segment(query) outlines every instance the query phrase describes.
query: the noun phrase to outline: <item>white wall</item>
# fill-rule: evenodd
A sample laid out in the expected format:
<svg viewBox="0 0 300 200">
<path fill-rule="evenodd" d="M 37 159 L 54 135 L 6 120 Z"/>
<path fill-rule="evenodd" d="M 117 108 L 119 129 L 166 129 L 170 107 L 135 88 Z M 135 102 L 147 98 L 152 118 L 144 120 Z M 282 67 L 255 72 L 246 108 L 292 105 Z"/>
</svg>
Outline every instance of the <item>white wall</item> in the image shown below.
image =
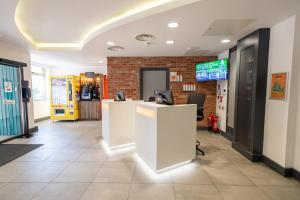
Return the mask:
<svg viewBox="0 0 300 200">
<path fill-rule="evenodd" d="M 264 155 L 271 159 L 283 167 L 288 168 L 294 168 L 300 171 L 300 129 L 299 125 L 300 121 L 300 110 L 299 101 L 300 87 L 299 80 L 300 72 L 299 68 L 300 62 L 299 56 L 300 50 L 300 27 L 299 16 L 293 16 L 280 23 L 271 27 L 270 41 L 269 60 L 268 87 L 267 94 L 265 120 L 264 143 L 264 149 L 263 151 Z M 289 76 L 288 81 L 287 101 L 273 100 L 269 99 L 271 73 L 276 73 L 278 72 L 288 72 Z"/>
<path fill-rule="evenodd" d="M 270 38 L 269 55 L 268 78 L 268 83 L 266 105 L 265 121 L 264 142 L 264 155 L 276 162 L 282 166 L 286 167 L 286 160 L 287 130 L 288 122 L 289 96 L 286 101 L 273 100 L 269 99 L 270 87 L 270 79 L 271 73 L 284 72 L 288 72 L 290 76 L 290 74 L 292 67 L 293 50 L 294 40 L 295 18 L 296 17 L 292 17 L 276 25 L 271 28 Z M 290 84 L 290 79 L 289 80 L 289 86 Z M 287 92 L 290 94 L 290 91 Z"/>
<path fill-rule="evenodd" d="M 20 62 L 27 63 L 27 67 L 24 68 L 24 79 L 29 81 L 30 89 L 31 87 L 31 71 L 30 66 L 31 68 L 30 56 L 29 52 L 26 50 L 18 47 L 2 40 L 0 40 L 0 57 L 3 58 Z M 32 98 L 28 104 L 28 114 L 29 124 L 29 128 L 33 128 L 35 126 L 34 121 L 33 107 L 33 103 Z"/>
<path fill-rule="evenodd" d="M 220 80 L 218 81 L 217 82 L 217 97 L 220 96 L 222 96 L 222 102 L 221 100 L 217 98 L 216 101 L 216 113 L 219 118 L 219 128 L 224 132 L 226 132 L 226 128 L 227 104 L 227 96 L 228 84 L 228 80 Z M 226 51 L 218 55 L 218 59 L 230 58 L 229 57 L 229 50 L 226 50 Z M 225 89 L 225 93 L 224 91 Z"/>
<path fill-rule="evenodd" d="M 47 67 L 45 67 L 33 65 L 31 66 L 39 67 L 44 69 L 46 81 L 45 80 L 46 88 L 46 99 L 40 100 L 33 100 L 34 110 L 34 120 L 49 117 L 50 115 L 50 84 L 49 80 L 50 72 L 51 70 Z"/>
<path fill-rule="evenodd" d="M 291 92 L 295 95 L 291 101 L 292 105 L 289 109 L 295 111 L 290 117 L 294 119 L 295 117 L 295 120 L 290 122 L 295 124 L 295 126 L 291 126 L 291 129 L 288 131 L 291 133 L 288 137 L 288 140 L 292 142 L 288 145 L 294 146 L 294 149 L 287 149 L 290 150 L 288 151 L 293 150 L 294 155 L 293 162 L 293 168 L 300 172 L 300 107 L 299 103 L 300 99 L 300 78 L 299 80 L 300 74 L 300 56 L 299 58 L 300 52 L 300 14 L 298 14 L 296 18 L 295 34 L 294 43 L 293 65 L 293 69 L 292 71 L 293 75 L 293 79 L 292 81 L 293 87 L 291 88 Z"/>
<path fill-rule="evenodd" d="M 85 67 L 65 67 L 61 66 L 63 67 L 49 67 L 51 75 L 80 75 L 80 73 L 91 72 L 99 73 L 104 74 L 106 74 L 106 67 L 105 69 L 102 67 L 91 67 L 87 66 Z"/>
<path fill-rule="evenodd" d="M 37 119 L 48 117 L 50 116 L 50 100 L 48 99 L 44 99 L 46 100 L 35 100 L 33 101 L 34 107 L 34 117 L 35 121 Z"/>
</svg>

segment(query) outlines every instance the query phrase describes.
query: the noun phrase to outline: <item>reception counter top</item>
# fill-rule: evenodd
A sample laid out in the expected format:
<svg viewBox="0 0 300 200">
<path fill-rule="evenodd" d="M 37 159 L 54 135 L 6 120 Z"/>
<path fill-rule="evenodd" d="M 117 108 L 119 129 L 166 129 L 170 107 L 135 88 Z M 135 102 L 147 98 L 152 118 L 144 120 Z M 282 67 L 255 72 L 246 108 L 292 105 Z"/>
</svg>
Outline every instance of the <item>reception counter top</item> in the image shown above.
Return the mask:
<svg viewBox="0 0 300 200">
<path fill-rule="evenodd" d="M 147 102 L 136 103 L 135 122 L 135 129 L 136 135 L 135 140 L 136 146 L 136 150 L 140 158 L 153 170 L 158 173 L 167 168 L 190 161 L 195 159 L 196 153 L 195 147 L 196 143 L 196 105 L 178 105 L 170 106 Z"/>
</svg>

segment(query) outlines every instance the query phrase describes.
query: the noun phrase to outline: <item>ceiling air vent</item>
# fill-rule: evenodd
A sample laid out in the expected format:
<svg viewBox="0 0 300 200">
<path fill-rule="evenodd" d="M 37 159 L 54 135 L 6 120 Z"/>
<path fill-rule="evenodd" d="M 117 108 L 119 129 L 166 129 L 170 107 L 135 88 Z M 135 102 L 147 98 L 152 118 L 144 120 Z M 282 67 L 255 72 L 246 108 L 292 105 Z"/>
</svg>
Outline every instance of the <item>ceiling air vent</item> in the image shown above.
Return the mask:
<svg viewBox="0 0 300 200">
<path fill-rule="evenodd" d="M 155 36 L 154 36 L 150 34 L 142 34 L 135 36 L 135 39 L 139 41 L 145 42 L 152 41 L 155 39 Z"/>
<path fill-rule="evenodd" d="M 122 51 L 126 48 L 119 46 L 113 46 L 106 48 L 110 51 L 113 51 L 118 52 Z"/>
</svg>

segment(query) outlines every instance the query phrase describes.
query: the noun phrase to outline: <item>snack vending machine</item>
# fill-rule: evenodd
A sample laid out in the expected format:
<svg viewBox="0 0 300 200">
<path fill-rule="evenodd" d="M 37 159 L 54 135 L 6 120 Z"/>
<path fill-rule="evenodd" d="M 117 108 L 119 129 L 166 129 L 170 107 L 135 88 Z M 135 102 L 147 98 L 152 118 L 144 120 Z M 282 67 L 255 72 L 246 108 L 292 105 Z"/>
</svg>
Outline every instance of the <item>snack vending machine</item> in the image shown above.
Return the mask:
<svg viewBox="0 0 300 200">
<path fill-rule="evenodd" d="M 79 116 L 78 109 L 79 92 L 80 90 L 79 76 L 50 76 L 50 91 L 51 97 L 50 102 L 51 116 L 51 120 L 77 120 Z"/>
</svg>

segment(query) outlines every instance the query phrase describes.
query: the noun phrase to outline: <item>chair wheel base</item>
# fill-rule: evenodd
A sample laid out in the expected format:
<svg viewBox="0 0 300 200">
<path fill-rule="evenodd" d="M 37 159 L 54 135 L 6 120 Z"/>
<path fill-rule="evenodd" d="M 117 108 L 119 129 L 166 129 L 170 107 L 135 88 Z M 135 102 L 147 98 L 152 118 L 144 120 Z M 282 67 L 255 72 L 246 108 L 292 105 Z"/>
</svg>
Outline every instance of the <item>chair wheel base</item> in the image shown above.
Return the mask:
<svg viewBox="0 0 300 200">
<path fill-rule="evenodd" d="M 205 152 L 201 149 L 200 149 L 199 145 L 200 147 L 200 143 L 197 139 L 196 144 L 196 152 L 198 156 L 199 154 L 203 156 L 205 156 Z"/>
</svg>

